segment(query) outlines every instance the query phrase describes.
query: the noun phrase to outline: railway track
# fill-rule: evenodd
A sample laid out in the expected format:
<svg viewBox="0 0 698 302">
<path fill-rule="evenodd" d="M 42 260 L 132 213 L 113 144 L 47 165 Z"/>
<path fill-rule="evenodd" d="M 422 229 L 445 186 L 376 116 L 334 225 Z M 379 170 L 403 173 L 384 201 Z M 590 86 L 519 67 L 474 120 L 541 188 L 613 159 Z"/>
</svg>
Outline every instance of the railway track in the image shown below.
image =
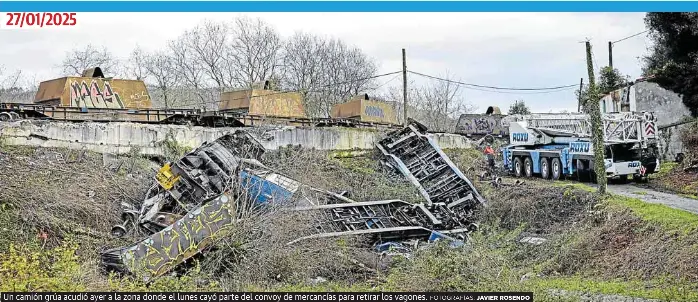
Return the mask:
<svg viewBox="0 0 698 302">
<path fill-rule="evenodd" d="M 401 125 L 390 123 L 369 122 L 348 118 L 304 118 L 254 115 L 234 110 L 173 109 L 126 109 L 66 107 L 19 103 L 0 103 L 0 121 L 12 121 L 29 119 L 36 120 L 46 120 L 72 122 L 124 122 L 154 124 L 190 125 L 208 127 L 242 127 L 268 125 L 304 126 L 309 127 L 344 127 L 382 129 L 401 129 Z"/>
</svg>

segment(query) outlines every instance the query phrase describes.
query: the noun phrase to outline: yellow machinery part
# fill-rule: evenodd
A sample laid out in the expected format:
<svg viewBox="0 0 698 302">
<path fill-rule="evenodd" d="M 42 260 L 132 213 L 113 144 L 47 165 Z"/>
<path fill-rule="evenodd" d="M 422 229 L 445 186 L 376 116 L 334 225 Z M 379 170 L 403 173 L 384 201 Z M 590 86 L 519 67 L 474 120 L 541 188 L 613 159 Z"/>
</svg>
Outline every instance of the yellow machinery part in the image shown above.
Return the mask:
<svg viewBox="0 0 698 302">
<path fill-rule="evenodd" d="M 172 172 L 171 167 L 169 162 L 159 169 L 156 178 L 159 183 L 164 189 L 169 190 L 173 187 L 175 183 L 179 180 L 180 176 L 178 175 L 175 176 Z"/>
</svg>

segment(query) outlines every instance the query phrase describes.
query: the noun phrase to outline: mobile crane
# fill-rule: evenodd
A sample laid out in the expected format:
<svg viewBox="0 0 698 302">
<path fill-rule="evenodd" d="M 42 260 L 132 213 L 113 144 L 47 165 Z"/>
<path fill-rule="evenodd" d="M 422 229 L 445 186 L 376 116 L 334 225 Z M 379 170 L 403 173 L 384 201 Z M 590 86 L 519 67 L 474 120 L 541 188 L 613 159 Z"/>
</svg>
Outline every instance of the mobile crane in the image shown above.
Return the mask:
<svg viewBox="0 0 698 302">
<path fill-rule="evenodd" d="M 582 181 L 589 177 L 593 182 L 596 178 L 594 171 L 594 150 L 591 138 L 591 124 L 589 115 L 581 113 L 567 113 L 563 114 L 535 114 L 507 116 L 509 132 L 509 144 L 501 149 L 504 169 L 518 177 L 531 177 L 538 176 L 544 179 L 558 179 L 575 176 Z M 602 114 L 602 121 L 606 176 L 626 181 L 630 175 L 637 182 L 647 180 L 646 175 L 659 171 L 659 163 L 657 152 L 656 120 L 652 113 L 623 112 Z"/>
</svg>

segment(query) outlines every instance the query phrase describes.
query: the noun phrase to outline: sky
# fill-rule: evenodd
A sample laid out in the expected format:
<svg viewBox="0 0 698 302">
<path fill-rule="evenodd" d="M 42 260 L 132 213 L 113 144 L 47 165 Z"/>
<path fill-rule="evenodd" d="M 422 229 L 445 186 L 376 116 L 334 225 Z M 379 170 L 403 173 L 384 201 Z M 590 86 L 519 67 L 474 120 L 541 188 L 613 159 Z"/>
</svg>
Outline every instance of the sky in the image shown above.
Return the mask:
<svg viewBox="0 0 698 302">
<path fill-rule="evenodd" d="M 379 63 L 379 74 L 402 70 L 401 48 L 406 48 L 407 70 L 440 77 L 448 74 L 452 80 L 479 85 L 526 88 L 551 87 L 579 84 L 581 78 L 588 81 L 584 40 L 592 43 L 596 76 L 599 68 L 608 65 L 608 42 L 618 40 L 646 30 L 643 20 L 644 13 L 245 13 L 251 17 L 259 17 L 276 28 L 283 37 L 302 31 L 340 39 L 361 49 Z M 67 51 L 89 44 L 106 46 L 116 57 L 127 57 L 137 45 L 149 51 L 164 47 L 166 43 L 205 20 L 230 20 L 242 14 L 234 13 L 78 13 L 77 26 L 58 28 L 0 29 L 0 65 L 9 70 L 21 70 L 37 82 L 63 76 L 58 67 Z M 533 112 L 576 111 L 575 87 L 562 91 L 539 93 L 510 91 L 498 92 L 476 90 L 461 86 L 461 97 L 484 113 L 488 106 L 498 106 L 505 112 L 515 100 L 524 100 Z M 647 54 L 651 42 L 645 33 L 613 45 L 613 66 L 634 79 L 640 77 L 641 69 L 640 57 Z M 401 85 L 402 77 L 398 75 L 379 78 L 378 83 L 384 88 Z M 408 73 L 408 80 L 420 85 L 434 81 Z"/>
</svg>

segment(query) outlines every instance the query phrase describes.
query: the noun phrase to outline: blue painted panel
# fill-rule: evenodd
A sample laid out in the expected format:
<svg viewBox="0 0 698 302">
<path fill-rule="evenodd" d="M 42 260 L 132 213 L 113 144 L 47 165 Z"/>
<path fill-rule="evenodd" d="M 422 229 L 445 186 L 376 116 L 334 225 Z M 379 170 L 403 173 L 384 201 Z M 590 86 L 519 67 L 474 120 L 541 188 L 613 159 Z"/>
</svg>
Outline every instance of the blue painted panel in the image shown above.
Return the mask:
<svg viewBox="0 0 698 302">
<path fill-rule="evenodd" d="M 463 241 L 447 236 L 436 231 L 432 231 L 432 232 L 428 240 L 430 242 L 435 242 L 435 241 L 443 239 L 450 240 L 451 242 L 449 243 L 450 247 L 459 247 L 463 245 L 464 243 Z"/>
<path fill-rule="evenodd" d="M 293 194 L 292 192 L 277 184 L 246 171 L 241 171 L 240 175 L 242 187 L 247 189 L 248 196 L 253 196 L 257 202 L 263 204 L 273 200 L 276 202 L 284 202 L 288 201 L 292 198 Z"/>
<path fill-rule="evenodd" d="M 564 145 L 558 144 L 556 145 L 545 145 L 541 147 L 541 149 L 548 150 L 560 150 L 568 146 L 569 145 Z"/>
<path fill-rule="evenodd" d="M 540 153 L 537 151 L 532 151 L 530 152 L 532 163 L 532 167 L 533 173 L 540 173 Z"/>
<path fill-rule="evenodd" d="M 560 161 L 561 159 L 562 170 L 563 174 L 571 175 L 573 172 L 574 167 L 572 167 L 572 156 L 570 156 L 569 152 L 569 148 L 564 148 L 561 152 L 560 157 L 561 155 Z"/>
<path fill-rule="evenodd" d="M 511 151 L 507 148 L 503 148 L 501 149 L 503 161 L 503 166 L 506 170 L 510 170 L 511 168 L 512 159 L 512 155 Z"/>
</svg>

